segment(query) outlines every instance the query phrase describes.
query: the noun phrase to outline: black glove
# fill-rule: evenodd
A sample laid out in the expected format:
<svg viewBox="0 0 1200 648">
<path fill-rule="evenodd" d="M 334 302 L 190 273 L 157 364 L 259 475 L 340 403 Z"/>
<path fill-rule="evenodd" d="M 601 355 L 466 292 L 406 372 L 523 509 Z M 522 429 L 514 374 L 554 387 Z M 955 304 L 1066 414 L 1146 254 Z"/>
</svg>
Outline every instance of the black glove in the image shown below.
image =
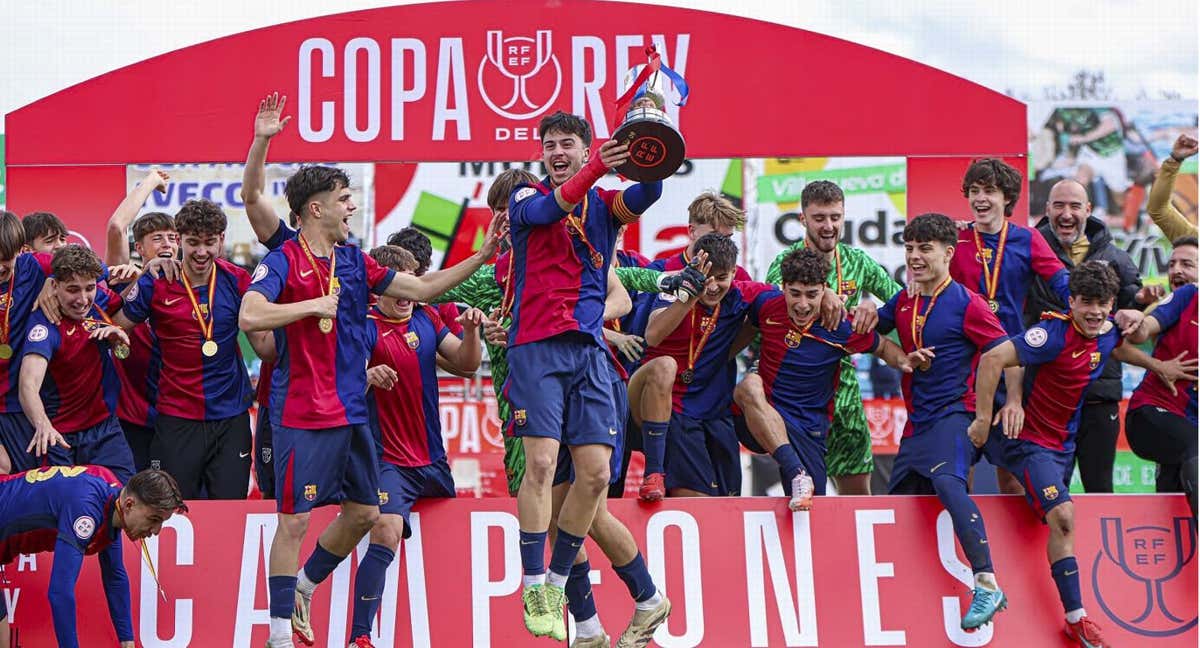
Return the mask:
<svg viewBox="0 0 1200 648">
<path fill-rule="evenodd" d="M 660 292 L 681 297 L 684 293 L 689 298 L 694 297 L 704 290 L 706 278 L 701 272 L 694 267 L 689 265 L 683 271 L 673 274 L 664 274 L 660 276 L 658 281 Z"/>
</svg>

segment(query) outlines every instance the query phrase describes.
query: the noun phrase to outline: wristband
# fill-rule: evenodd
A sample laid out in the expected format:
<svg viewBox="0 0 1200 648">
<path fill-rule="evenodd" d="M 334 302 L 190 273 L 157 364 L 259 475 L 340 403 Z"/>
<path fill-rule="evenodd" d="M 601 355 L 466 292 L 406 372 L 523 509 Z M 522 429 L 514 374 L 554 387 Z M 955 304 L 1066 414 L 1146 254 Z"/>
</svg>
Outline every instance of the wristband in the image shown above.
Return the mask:
<svg viewBox="0 0 1200 648">
<path fill-rule="evenodd" d="M 559 187 L 560 196 L 565 203 L 575 205 L 582 202 L 587 193 L 594 184 L 607 173 L 608 169 L 597 154 L 574 175 Z"/>
</svg>

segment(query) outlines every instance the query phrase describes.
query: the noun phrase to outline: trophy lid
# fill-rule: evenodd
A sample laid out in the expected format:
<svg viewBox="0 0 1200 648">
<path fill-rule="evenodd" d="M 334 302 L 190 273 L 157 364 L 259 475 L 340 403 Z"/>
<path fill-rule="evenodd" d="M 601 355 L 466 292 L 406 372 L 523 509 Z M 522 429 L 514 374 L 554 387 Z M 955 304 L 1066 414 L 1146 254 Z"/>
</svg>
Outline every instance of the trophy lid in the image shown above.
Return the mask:
<svg viewBox="0 0 1200 648">
<path fill-rule="evenodd" d="M 644 97 L 654 102 L 654 107 L 664 111 L 666 103 L 666 94 L 665 85 L 667 81 L 666 76 L 660 73 L 652 73 L 637 91 L 631 103 L 631 107 Z M 646 65 L 641 64 L 635 66 L 628 71 L 622 83 L 622 93 L 628 90 Z"/>
</svg>

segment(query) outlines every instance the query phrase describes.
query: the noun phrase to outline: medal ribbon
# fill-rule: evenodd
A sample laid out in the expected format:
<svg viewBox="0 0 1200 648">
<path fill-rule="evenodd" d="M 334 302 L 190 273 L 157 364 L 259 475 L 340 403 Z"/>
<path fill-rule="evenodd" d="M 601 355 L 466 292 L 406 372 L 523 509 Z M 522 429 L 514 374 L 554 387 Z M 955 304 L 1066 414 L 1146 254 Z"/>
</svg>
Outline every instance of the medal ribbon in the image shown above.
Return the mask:
<svg viewBox="0 0 1200 648">
<path fill-rule="evenodd" d="M 587 223 L 589 202 L 586 193 L 582 203 L 581 216 L 577 217 L 572 213 L 568 213 L 566 217 L 568 231 L 574 237 L 579 239 L 588 249 L 588 259 L 587 264 L 596 267 L 592 259 L 598 256 L 602 257 L 592 244 L 589 239 L 584 229 Z"/>
<path fill-rule="evenodd" d="M 1051 311 L 1046 311 L 1041 314 L 1040 319 L 1045 320 L 1056 319 L 1070 322 L 1075 330 L 1081 335 L 1086 338 L 1089 337 L 1079 326 L 1071 316 L 1069 310 L 1067 314 Z"/>
<path fill-rule="evenodd" d="M 979 255 L 987 298 L 990 301 L 995 301 L 995 296 L 997 291 L 1001 267 L 1009 229 L 1009 225 L 1006 221 L 1001 230 L 998 243 L 993 260 L 992 268 L 988 268 L 986 249 L 977 228 L 972 228 L 976 248 Z"/>
<path fill-rule="evenodd" d="M 921 295 L 918 294 L 915 301 L 911 326 L 911 331 L 912 339 L 915 349 L 923 348 L 923 333 L 924 323 L 931 315 L 938 298 L 951 282 L 952 278 L 948 276 L 935 290 L 930 300 L 924 316 L 920 315 L 920 303 Z"/>
<path fill-rule="evenodd" d="M 515 301 L 515 289 L 513 283 L 513 269 L 515 262 L 513 253 L 509 252 L 508 262 L 502 296 L 499 317 L 499 321 L 506 319 L 510 314 Z"/>
<path fill-rule="evenodd" d="M 615 102 L 615 120 L 610 132 L 615 132 L 624 120 L 626 113 L 625 108 L 635 97 L 642 95 L 644 85 L 651 75 L 660 71 L 670 79 L 681 96 L 676 105 L 681 106 L 686 105 L 690 90 L 686 82 L 681 75 L 662 63 L 661 58 L 657 51 L 656 45 L 652 44 L 644 48 L 647 59 L 647 63 L 629 87 Z"/>
<path fill-rule="evenodd" d="M 299 234 L 297 238 L 302 248 L 311 267 L 321 283 L 325 283 L 324 274 L 319 267 L 303 234 Z M 331 250 L 330 257 L 328 289 L 322 288 L 322 296 L 327 296 L 333 294 L 338 283 L 335 275 L 336 261 L 335 248 Z"/>
<path fill-rule="evenodd" d="M 789 317 L 788 321 L 792 331 L 797 332 L 801 338 L 808 338 L 838 349 L 850 355 L 851 353 L 844 345 L 825 339 L 809 332 L 815 320 L 802 328 L 797 327 Z"/>
<path fill-rule="evenodd" d="M 0 344 L 8 344 L 10 335 L 10 314 L 14 305 L 13 300 L 14 299 L 13 292 L 15 284 L 15 276 L 16 270 L 15 263 L 13 268 L 10 273 L 10 280 L 7 293 L 9 298 L 8 306 L 5 309 L 2 328 L 0 328 Z"/>
<path fill-rule="evenodd" d="M 619 333 L 621 330 L 620 318 L 615 318 L 608 321 L 611 326 L 611 329 Z M 612 267 L 616 268 L 620 267 L 620 257 L 614 252 L 612 263 Z"/>
<path fill-rule="evenodd" d="M 409 317 L 397 319 L 395 318 L 389 318 L 373 313 L 369 313 L 367 317 L 372 320 L 376 320 L 391 324 L 405 324 L 411 320 L 411 314 Z"/>
<path fill-rule="evenodd" d="M 205 318 L 186 272 L 181 272 L 181 277 L 198 323 L 202 334 L 207 341 L 213 341 L 214 315 L 214 300 L 217 269 L 214 261 L 208 282 L 208 303 L 209 316 Z"/>
<path fill-rule="evenodd" d="M 696 313 L 699 307 L 694 307 L 691 312 L 691 329 L 689 333 L 688 371 L 694 372 L 695 360 L 702 352 L 710 336 L 715 329 L 719 318 L 721 308 L 721 304 L 719 303 L 714 309 L 708 326 L 702 327 L 701 331 L 702 335 L 697 347 L 694 332 L 696 328 Z"/>
</svg>

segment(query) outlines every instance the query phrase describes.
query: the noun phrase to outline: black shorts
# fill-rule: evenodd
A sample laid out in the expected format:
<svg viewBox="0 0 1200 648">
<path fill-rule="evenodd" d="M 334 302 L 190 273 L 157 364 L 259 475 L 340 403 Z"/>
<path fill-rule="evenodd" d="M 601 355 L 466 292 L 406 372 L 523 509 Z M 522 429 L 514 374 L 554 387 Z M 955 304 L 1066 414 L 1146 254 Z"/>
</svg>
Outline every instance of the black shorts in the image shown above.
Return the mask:
<svg viewBox="0 0 1200 648">
<path fill-rule="evenodd" d="M 246 499 L 248 491 L 252 446 L 248 411 L 227 419 L 204 421 L 185 419 L 159 413 L 155 423 L 155 435 L 151 447 L 151 465 L 169 472 L 176 480 L 185 499 L 195 499 L 203 496 L 212 499 Z"/>
</svg>

